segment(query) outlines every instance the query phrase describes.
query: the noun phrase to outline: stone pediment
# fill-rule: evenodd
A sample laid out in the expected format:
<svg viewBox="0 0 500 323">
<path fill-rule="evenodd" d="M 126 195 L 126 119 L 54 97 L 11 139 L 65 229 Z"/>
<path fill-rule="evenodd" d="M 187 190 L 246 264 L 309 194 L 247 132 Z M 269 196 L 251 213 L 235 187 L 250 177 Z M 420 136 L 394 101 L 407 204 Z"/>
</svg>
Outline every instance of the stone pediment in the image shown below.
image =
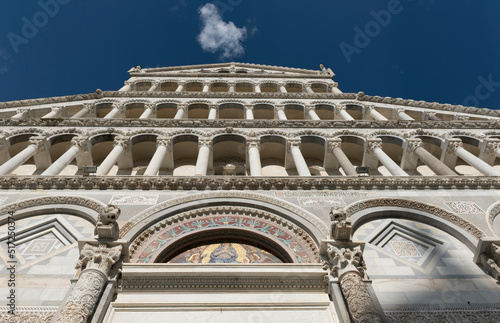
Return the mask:
<svg viewBox="0 0 500 323">
<path fill-rule="evenodd" d="M 212 74 L 216 74 L 221 77 L 226 76 L 244 76 L 249 74 L 252 76 L 259 76 L 263 77 L 272 75 L 281 76 L 308 77 L 325 77 L 330 78 L 334 76 L 333 72 L 326 69 L 322 72 L 321 69 L 314 70 L 283 67 L 257 64 L 243 63 L 233 63 L 225 63 L 181 66 L 154 68 L 144 68 L 136 67 L 129 70 L 130 76 L 143 77 L 147 75 L 154 76 L 188 75 L 209 76 Z"/>
</svg>

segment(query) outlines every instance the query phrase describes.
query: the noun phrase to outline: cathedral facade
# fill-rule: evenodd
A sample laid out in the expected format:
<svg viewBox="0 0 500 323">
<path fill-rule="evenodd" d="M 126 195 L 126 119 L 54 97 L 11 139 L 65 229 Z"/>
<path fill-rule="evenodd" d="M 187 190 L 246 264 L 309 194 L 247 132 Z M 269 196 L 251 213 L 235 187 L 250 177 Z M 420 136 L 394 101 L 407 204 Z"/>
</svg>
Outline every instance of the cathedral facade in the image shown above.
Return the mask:
<svg viewBox="0 0 500 323">
<path fill-rule="evenodd" d="M 240 63 L 217 64 L 128 70 L 130 76 L 121 90 L 0 103 L 0 236 L 1 322 L 437 322 L 500 322 L 500 191 L 500 111 L 339 91 L 330 68 L 312 70 Z"/>
</svg>

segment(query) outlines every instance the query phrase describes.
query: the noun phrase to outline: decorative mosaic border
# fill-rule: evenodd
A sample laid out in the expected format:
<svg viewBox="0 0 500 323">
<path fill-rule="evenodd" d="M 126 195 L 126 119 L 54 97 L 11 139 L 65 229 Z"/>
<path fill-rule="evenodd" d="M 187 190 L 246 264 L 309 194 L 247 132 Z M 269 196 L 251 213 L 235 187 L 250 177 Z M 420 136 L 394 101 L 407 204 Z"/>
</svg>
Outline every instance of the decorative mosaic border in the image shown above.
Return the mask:
<svg viewBox="0 0 500 323">
<path fill-rule="evenodd" d="M 319 252 L 317 247 L 312 238 L 303 230 L 289 221 L 265 211 L 242 207 L 222 206 L 218 206 L 189 211 L 170 217 L 155 224 L 136 238 L 130 245 L 130 257 L 135 259 L 139 262 L 149 262 L 154 252 L 162 248 L 175 240 L 184 233 L 190 232 L 211 226 L 223 228 L 240 227 L 253 230 L 257 233 L 263 234 L 272 240 L 278 241 L 287 247 L 296 257 L 299 262 L 310 262 L 319 261 Z M 214 216 L 227 218 L 227 223 L 221 225 L 212 222 L 206 223 L 201 223 Z M 175 227 L 181 227 L 181 231 L 170 232 L 169 237 L 164 237 L 158 240 L 159 234 L 167 232 Z M 277 227 L 274 233 L 269 232 L 269 224 L 273 224 Z M 237 217 L 242 221 L 234 221 L 231 217 Z M 243 222 L 243 217 L 251 222 Z M 278 234 L 276 230 L 281 229 L 282 233 Z M 309 259 L 300 260 L 306 255 Z M 135 256 L 138 251 L 142 252 L 137 257 Z M 268 227 L 263 226 L 264 222 L 268 223 Z M 148 256 L 144 255 L 145 250 Z"/>
</svg>

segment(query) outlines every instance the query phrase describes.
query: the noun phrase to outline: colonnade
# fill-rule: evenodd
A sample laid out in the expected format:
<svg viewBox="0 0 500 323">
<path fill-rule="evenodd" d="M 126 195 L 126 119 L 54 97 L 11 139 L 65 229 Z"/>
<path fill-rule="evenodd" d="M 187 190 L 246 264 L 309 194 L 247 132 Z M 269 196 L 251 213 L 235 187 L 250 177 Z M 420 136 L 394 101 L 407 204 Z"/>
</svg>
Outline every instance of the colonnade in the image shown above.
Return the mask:
<svg viewBox="0 0 500 323">
<path fill-rule="evenodd" d="M 382 108 L 371 105 L 364 106 L 360 105 L 354 105 L 358 111 L 362 111 L 355 118 L 347 105 L 342 103 L 337 103 L 327 106 L 330 113 L 329 117 L 320 117 L 317 111 L 317 105 L 325 106 L 325 104 L 319 104 L 279 103 L 272 105 L 265 103 L 254 102 L 253 104 L 244 104 L 235 102 L 234 105 L 242 109 L 242 118 L 249 120 L 255 119 L 255 105 L 268 104 L 274 109 L 275 119 L 282 120 L 288 120 L 287 113 L 290 105 L 299 106 L 303 113 L 303 119 L 316 121 L 321 120 L 342 120 L 346 121 L 359 120 L 367 120 L 384 121 L 393 120 L 412 121 L 419 120 L 442 121 L 434 112 L 413 111 L 412 114 L 418 113 L 422 116 L 418 118 L 410 116 L 409 111 L 402 108 L 395 108 L 392 113 L 388 114 L 387 110 L 382 114 L 379 110 Z M 155 118 L 159 110 L 161 104 L 169 102 L 105 102 L 102 104 L 109 104 L 109 110 L 105 115 L 101 115 L 102 119 L 127 118 L 126 113 L 129 104 L 141 104 L 143 110 L 138 118 L 142 120 Z M 57 106 L 50 109 L 50 111 L 41 116 L 42 119 L 63 118 L 67 115 L 71 115 L 69 119 L 89 118 L 96 117 L 101 103 L 84 103 L 81 109 L 75 113 L 65 111 L 66 107 Z M 187 118 L 190 107 L 194 104 L 201 104 L 206 105 L 209 120 L 217 119 L 221 104 L 231 103 L 225 102 L 219 104 L 191 103 L 172 104 L 176 106 L 175 116 L 172 118 L 176 120 Z M 17 110 L 15 114 L 9 118 L 18 120 L 33 116 L 29 109 L 25 110 Z M 459 120 L 469 120 L 468 116 L 455 114 L 450 114 L 448 119 Z M 184 85 L 180 84 L 178 89 L 182 90 Z M 487 120 L 486 116 L 483 120 Z"/>
<path fill-rule="evenodd" d="M 407 144 L 406 155 L 413 156 L 417 158 L 437 175 L 452 176 L 458 174 L 447 165 L 424 148 L 421 139 L 411 137 Z M 457 138 L 449 138 L 447 142 L 447 153 L 460 158 L 485 176 L 500 176 L 500 172 L 493 167 L 465 149 L 461 140 Z M 392 176 L 409 176 L 409 174 L 384 151 L 382 139 L 378 138 L 370 138 L 366 140 L 365 152 L 369 160 L 376 160 L 385 167 Z M 88 139 L 81 137 L 74 137 L 69 148 L 40 174 L 46 176 L 55 176 L 60 174 L 80 153 L 88 149 Z M 44 145 L 45 138 L 40 136 L 34 136 L 30 138 L 27 146 L 0 166 L 0 175 L 8 175 L 38 153 Z M 343 150 L 341 138 L 332 138 L 326 140 L 326 153 L 325 158 L 333 158 L 346 176 L 357 176 L 356 168 Z M 98 166 L 96 176 L 106 176 L 124 153 L 130 149 L 130 137 L 115 136 L 112 149 Z M 167 156 L 173 154 L 171 137 L 158 136 L 156 140 L 156 149 L 144 173 L 147 177 L 157 175 Z M 302 142 L 301 138 L 288 138 L 286 142 L 287 151 L 290 157 L 287 168 L 295 168 L 298 176 L 311 176 L 311 172 L 301 149 Z M 262 176 L 261 155 L 261 139 L 257 138 L 246 138 L 248 170 L 251 176 Z M 195 167 L 195 176 L 201 176 L 207 175 L 209 168 L 212 149 L 212 140 L 201 137 L 198 141 L 198 150 Z M 494 155 L 500 158 L 500 148 L 495 146 Z"/>
<path fill-rule="evenodd" d="M 336 83 L 314 83 L 278 82 L 267 80 L 263 80 L 259 82 L 242 80 L 233 82 L 228 82 L 220 80 L 206 81 L 186 81 L 166 80 L 162 81 L 143 81 L 135 82 L 131 81 L 125 82 L 125 85 L 119 89 L 119 92 L 128 92 L 136 89 L 136 85 L 140 83 L 149 83 L 150 87 L 142 91 L 149 92 L 161 91 L 162 84 L 168 83 L 177 85 L 172 92 L 183 92 L 187 91 L 192 92 L 196 92 L 198 91 L 187 90 L 189 85 L 200 85 L 200 92 L 226 92 L 233 93 L 237 92 L 237 85 L 250 86 L 252 92 L 259 93 L 266 92 L 289 93 L 287 89 L 287 85 L 299 85 L 302 89 L 302 91 L 293 91 L 294 93 L 299 92 L 299 93 L 304 92 L 310 94 L 330 92 L 339 94 L 342 93 L 338 88 Z M 212 87 L 214 85 L 222 85 L 228 90 L 218 91 L 214 91 Z M 315 85 L 325 89 L 326 91 L 316 92 L 312 89 Z M 263 91 L 263 87 L 270 90 Z"/>
</svg>

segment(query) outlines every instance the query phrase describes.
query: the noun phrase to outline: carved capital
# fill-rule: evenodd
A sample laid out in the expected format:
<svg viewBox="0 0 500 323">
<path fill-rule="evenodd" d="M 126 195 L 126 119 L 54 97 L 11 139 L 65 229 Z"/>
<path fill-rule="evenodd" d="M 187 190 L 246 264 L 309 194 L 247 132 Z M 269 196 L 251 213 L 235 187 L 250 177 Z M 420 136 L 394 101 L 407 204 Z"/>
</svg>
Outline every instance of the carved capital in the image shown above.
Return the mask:
<svg viewBox="0 0 500 323">
<path fill-rule="evenodd" d="M 117 109 L 121 111 L 122 111 L 124 106 L 123 103 L 113 103 L 112 105 L 112 109 Z"/>
<path fill-rule="evenodd" d="M 146 103 L 144 107 L 145 107 L 145 110 L 154 110 L 155 106 L 155 104 L 153 103 Z"/>
<path fill-rule="evenodd" d="M 30 137 L 28 142 L 29 142 L 30 145 L 34 145 L 39 149 L 43 148 L 44 141 L 44 137 L 38 136 L 40 137 Z"/>
<path fill-rule="evenodd" d="M 198 140 L 198 147 L 200 148 L 204 146 L 209 148 L 212 149 L 212 140 L 210 139 L 203 138 Z"/>
<path fill-rule="evenodd" d="M 365 278 L 366 276 L 366 265 L 363 259 L 362 251 L 360 246 L 340 247 L 335 246 L 329 242 L 326 249 L 328 265 L 332 275 L 335 278 L 339 278 L 346 273 L 351 272 L 357 273 L 360 277 Z"/>
<path fill-rule="evenodd" d="M 118 136 L 114 138 L 114 147 L 119 146 L 125 149 L 127 149 L 129 141 L 129 138 L 124 136 Z"/>
<path fill-rule="evenodd" d="M 415 138 L 413 139 L 408 139 L 408 151 L 409 153 L 413 153 L 417 148 L 422 146 L 422 140 L 420 139 Z"/>
<path fill-rule="evenodd" d="M 457 115 L 457 120 L 460 121 L 467 121 L 469 120 L 469 116 L 465 115 Z"/>
<path fill-rule="evenodd" d="M 315 106 L 313 105 L 308 105 L 305 107 L 305 111 L 307 114 L 310 110 L 315 111 Z"/>
<path fill-rule="evenodd" d="M 95 103 L 85 103 L 83 104 L 85 109 L 86 109 L 90 112 L 92 112 L 95 108 Z"/>
<path fill-rule="evenodd" d="M 108 247 L 107 243 L 103 243 L 98 246 L 94 246 L 87 243 L 83 247 L 80 253 L 80 257 L 75 268 L 76 269 L 82 272 L 85 270 L 89 270 L 93 269 L 98 271 L 102 273 L 107 277 L 111 271 L 111 267 L 120 260 L 122 253 L 123 245 L 119 245 L 112 247 Z"/>
<path fill-rule="evenodd" d="M 76 137 L 71 140 L 71 145 L 74 146 L 78 147 L 80 150 L 84 150 L 86 148 L 87 144 L 87 139 L 82 137 Z"/>
<path fill-rule="evenodd" d="M 284 111 L 285 110 L 285 106 L 283 105 L 277 105 L 276 107 L 275 105 L 275 110 L 276 112 L 280 111 Z"/>
<path fill-rule="evenodd" d="M 165 146 L 169 152 L 172 151 L 172 137 L 167 137 L 159 136 L 158 138 L 157 136 L 156 143 L 157 147 L 161 146 Z"/>
<path fill-rule="evenodd" d="M 405 109 L 403 108 L 396 108 L 395 111 L 398 115 L 399 114 L 405 113 Z"/>
<path fill-rule="evenodd" d="M 366 113 L 370 114 L 374 109 L 375 111 L 375 106 L 373 105 L 368 105 L 364 107 L 366 108 L 365 109 Z"/>
<path fill-rule="evenodd" d="M 342 139 L 334 139 L 336 140 L 332 140 L 328 141 L 328 148 L 331 153 L 335 148 L 341 148 L 342 141 L 340 140 Z"/>
<path fill-rule="evenodd" d="M 448 150 L 453 153 L 456 153 L 457 150 L 461 148 L 463 148 L 463 144 L 461 140 L 459 139 L 450 139 L 448 143 Z"/>
<path fill-rule="evenodd" d="M 292 149 L 293 148 L 298 147 L 300 150 L 301 144 L 301 139 L 299 138 L 292 138 L 287 140 L 288 144 L 288 150 L 291 151 Z"/>
<path fill-rule="evenodd" d="M 177 110 L 183 110 L 183 113 L 186 114 L 188 112 L 187 107 L 188 106 L 184 104 L 180 104 L 177 106 Z"/>
<path fill-rule="evenodd" d="M 342 111 L 346 111 L 346 107 L 347 109 L 346 105 L 340 104 L 337 105 L 337 110 L 338 112 Z"/>
<path fill-rule="evenodd" d="M 371 153 L 373 153 L 377 148 L 382 149 L 382 141 L 380 139 L 378 139 L 373 140 L 368 140 L 367 144 L 368 150 Z"/>
<path fill-rule="evenodd" d="M 500 140 L 497 139 L 493 141 L 488 141 L 486 147 L 486 153 L 494 153 L 498 150 L 500 149 Z"/>
<path fill-rule="evenodd" d="M 23 114 L 21 115 L 25 116 L 27 115 L 29 110 L 27 109 L 17 109 L 16 112 L 16 114 Z"/>
<path fill-rule="evenodd" d="M 247 139 L 247 145 L 248 149 L 252 148 L 256 148 L 260 149 L 260 139 L 256 138 L 249 138 L 251 139 Z"/>
<path fill-rule="evenodd" d="M 252 104 L 248 104 L 244 106 L 245 108 L 245 110 L 249 110 L 253 111 L 254 106 Z"/>
</svg>

